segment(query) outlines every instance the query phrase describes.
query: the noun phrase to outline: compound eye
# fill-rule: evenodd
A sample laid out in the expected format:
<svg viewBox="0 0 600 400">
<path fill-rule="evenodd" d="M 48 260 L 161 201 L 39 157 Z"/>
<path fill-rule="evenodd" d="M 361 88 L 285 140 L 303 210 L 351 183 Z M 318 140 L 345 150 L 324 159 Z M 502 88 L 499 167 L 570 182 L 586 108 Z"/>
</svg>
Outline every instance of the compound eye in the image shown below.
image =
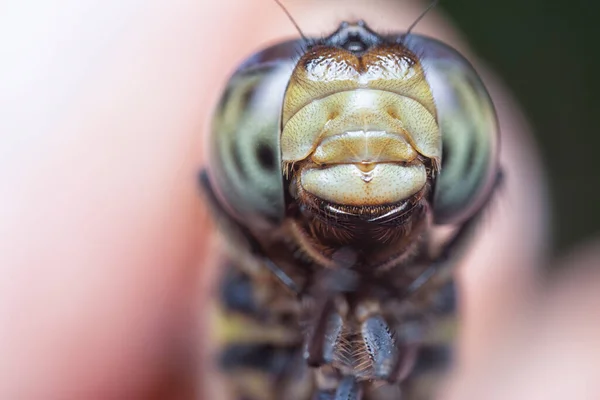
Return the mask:
<svg viewBox="0 0 600 400">
<path fill-rule="evenodd" d="M 208 173 L 211 185 L 223 207 L 241 223 L 253 229 L 267 229 L 282 222 L 284 212 L 284 195 L 280 143 L 281 106 L 285 89 L 291 73 L 294 56 L 298 53 L 299 42 L 287 42 L 266 49 L 250 57 L 230 79 L 220 101 L 214 117 L 211 135 L 209 139 L 209 158 Z"/>
<path fill-rule="evenodd" d="M 404 43 L 414 51 L 420 54 L 435 101 L 442 135 L 442 167 L 437 179 L 433 202 L 435 223 L 440 224 L 449 224 L 460 223 L 473 214 L 481 205 L 494 185 L 498 169 L 498 149 L 499 133 L 495 109 L 489 95 L 477 73 L 468 61 L 454 49 L 436 40 L 413 34 L 407 37 Z"/>
</svg>

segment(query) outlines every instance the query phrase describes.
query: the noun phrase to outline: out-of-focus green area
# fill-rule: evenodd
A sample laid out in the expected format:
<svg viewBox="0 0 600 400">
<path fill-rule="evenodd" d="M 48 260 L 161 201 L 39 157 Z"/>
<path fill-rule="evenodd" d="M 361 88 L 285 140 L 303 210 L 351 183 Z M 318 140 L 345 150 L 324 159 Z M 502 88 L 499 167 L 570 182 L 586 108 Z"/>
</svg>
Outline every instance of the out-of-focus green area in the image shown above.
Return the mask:
<svg viewBox="0 0 600 400">
<path fill-rule="evenodd" d="M 493 67 L 516 96 L 533 127 L 548 174 L 554 222 L 555 252 L 561 252 L 583 240 L 600 233 L 600 3 L 589 0 L 442 0 L 440 6 L 459 26 L 480 57 Z"/>
</svg>

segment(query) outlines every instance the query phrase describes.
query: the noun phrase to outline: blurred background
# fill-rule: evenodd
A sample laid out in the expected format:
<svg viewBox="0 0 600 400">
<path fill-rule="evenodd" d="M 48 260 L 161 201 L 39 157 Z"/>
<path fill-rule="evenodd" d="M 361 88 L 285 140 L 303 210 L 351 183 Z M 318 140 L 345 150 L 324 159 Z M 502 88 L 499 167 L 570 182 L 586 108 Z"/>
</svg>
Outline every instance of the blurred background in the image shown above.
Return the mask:
<svg viewBox="0 0 600 400">
<path fill-rule="evenodd" d="M 587 0 L 560 1 L 556 0 L 442 0 L 439 6 L 458 26 L 478 56 L 494 69 L 518 100 L 532 125 L 548 176 L 553 217 L 553 248 L 556 255 L 563 254 L 575 245 L 600 233 L 600 154 L 600 130 L 598 126 L 598 116 L 600 84 L 600 46 L 596 40 L 600 37 L 600 3 Z"/>
</svg>

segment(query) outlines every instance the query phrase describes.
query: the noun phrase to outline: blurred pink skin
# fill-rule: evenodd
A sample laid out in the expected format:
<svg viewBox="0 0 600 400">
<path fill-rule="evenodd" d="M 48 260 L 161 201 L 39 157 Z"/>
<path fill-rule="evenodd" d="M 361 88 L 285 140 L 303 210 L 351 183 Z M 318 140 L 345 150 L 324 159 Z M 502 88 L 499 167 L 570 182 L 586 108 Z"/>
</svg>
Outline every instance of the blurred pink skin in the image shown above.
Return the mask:
<svg viewBox="0 0 600 400">
<path fill-rule="evenodd" d="M 561 273 L 552 277 L 552 281 L 531 291 L 522 302 L 521 306 L 504 326 L 496 326 L 497 331 L 480 354 L 480 362 L 455 371 L 454 376 L 441 398 L 445 400 L 469 400 L 473 399 L 500 400 L 562 400 L 566 399 L 595 400 L 600 398 L 600 299 L 600 239 L 579 249 L 561 263 Z"/>
<path fill-rule="evenodd" d="M 282 37 L 298 36 L 291 24 L 273 2 L 261 0 L 231 0 L 224 2 L 189 0 L 172 3 L 145 0 L 64 1 L 55 4 L 6 1 L 0 16 L 0 44 L 4 57 L 0 67 L 0 340 L 0 399 L 118 399 L 145 398 L 172 375 L 193 365 L 202 305 L 202 274 L 209 232 L 194 177 L 202 160 L 202 144 L 212 108 L 225 81 L 237 63 L 260 46 Z M 503 161 L 508 181 L 480 234 L 477 245 L 461 270 L 465 318 L 461 345 L 464 366 L 479 363 L 478 355 L 505 320 L 517 309 L 532 284 L 535 266 L 539 264 L 546 230 L 541 173 L 523 122 L 511 100 L 491 77 L 488 81 L 499 111 L 503 134 Z M 307 2 L 290 2 L 290 9 L 307 33 L 320 34 L 333 30 L 342 19 L 364 19 L 375 28 L 389 31 L 406 29 L 424 7 L 403 2 L 402 9 L 392 10 L 394 2 Z M 441 38 L 468 53 L 448 23 L 437 14 L 431 14 L 414 30 Z"/>
</svg>

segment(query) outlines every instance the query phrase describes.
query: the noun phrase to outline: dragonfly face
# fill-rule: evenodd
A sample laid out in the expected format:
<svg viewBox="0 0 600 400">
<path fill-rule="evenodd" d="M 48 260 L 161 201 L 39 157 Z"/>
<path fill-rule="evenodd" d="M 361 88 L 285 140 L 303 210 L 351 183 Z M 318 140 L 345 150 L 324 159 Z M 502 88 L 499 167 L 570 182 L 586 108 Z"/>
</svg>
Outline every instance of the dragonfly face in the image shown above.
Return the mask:
<svg viewBox="0 0 600 400">
<path fill-rule="evenodd" d="M 216 216 L 233 244 L 228 256 L 230 268 L 223 287 L 222 308 L 229 321 L 239 318 L 260 325 L 262 334 L 250 341 L 242 333 L 225 341 L 226 367 L 235 372 L 234 397 L 270 398 L 388 399 L 399 395 L 393 391 L 403 386 L 406 397 L 415 388 L 425 356 L 445 346 L 444 340 L 435 339 L 435 321 L 444 319 L 450 308 L 452 283 L 449 271 L 458 248 L 463 248 L 497 181 L 497 127 L 494 109 L 486 90 L 470 64 L 454 50 L 438 41 L 417 35 L 380 36 L 362 23 L 343 23 L 332 35 L 319 40 L 283 42 L 259 52 L 243 63 L 229 81 L 216 112 L 210 142 L 211 160 L 201 179 Z M 435 246 L 431 238 L 440 225 L 456 226 L 455 237 Z M 260 365 L 246 365 L 254 352 L 258 358 L 279 360 Z"/>
</svg>

